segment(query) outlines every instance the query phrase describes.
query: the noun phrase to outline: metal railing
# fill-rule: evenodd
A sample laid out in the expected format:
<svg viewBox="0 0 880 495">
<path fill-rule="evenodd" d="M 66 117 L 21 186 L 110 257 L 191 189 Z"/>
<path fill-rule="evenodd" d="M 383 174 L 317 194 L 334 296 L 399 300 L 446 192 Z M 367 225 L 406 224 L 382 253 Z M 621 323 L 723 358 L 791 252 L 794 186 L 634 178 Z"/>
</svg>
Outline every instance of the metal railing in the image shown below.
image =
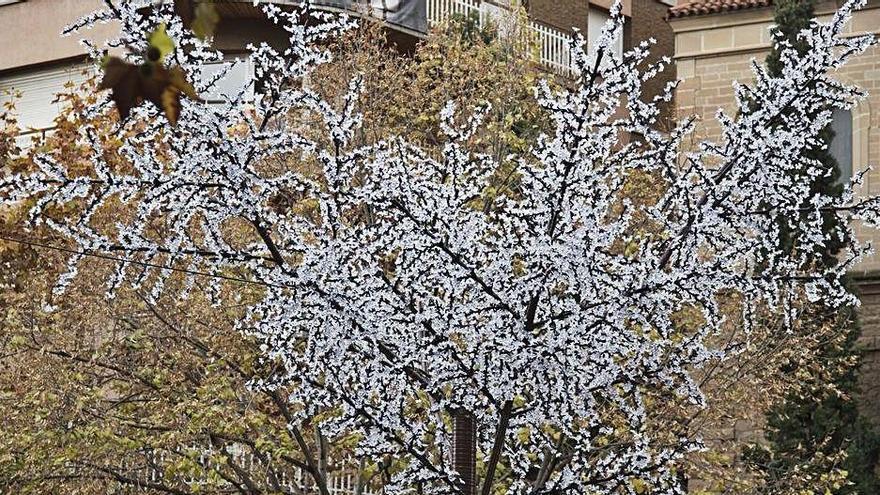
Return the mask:
<svg viewBox="0 0 880 495">
<path fill-rule="evenodd" d="M 475 15 L 480 16 L 481 26 L 484 21 L 481 9 L 481 0 L 427 0 L 427 10 L 428 26 L 434 27 L 443 22 L 453 15 L 461 15 L 468 17 Z"/>
<path fill-rule="evenodd" d="M 303 494 L 318 494 L 319 490 L 311 475 L 298 467 L 283 469 L 275 468 L 270 475 L 271 456 L 267 454 L 269 464 L 237 445 L 233 444 L 225 447 L 223 451 L 207 448 L 191 459 L 206 472 L 218 467 L 217 460 L 228 455 L 235 463 L 237 467 L 250 474 L 264 473 L 265 480 L 255 479 L 269 487 L 275 484 L 288 491 Z M 198 476 L 189 475 L 174 479 L 167 479 L 165 468 L 176 458 L 189 457 L 181 448 L 173 451 L 158 450 L 143 452 L 147 464 L 136 467 L 123 468 L 127 475 L 145 485 L 166 482 L 181 483 L 193 488 L 209 484 L 207 480 Z M 328 492 L 332 495 L 379 495 L 380 491 L 366 484 L 359 485 L 359 474 L 354 469 L 328 473 L 326 480 Z"/>
<path fill-rule="evenodd" d="M 565 75 L 573 75 L 571 50 L 573 39 L 571 34 L 562 30 L 533 21 L 529 19 L 528 24 L 529 32 L 537 46 L 536 62 L 555 73 Z M 478 20 L 480 27 L 486 26 L 491 20 L 491 14 L 483 8 L 483 0 L 427 0 L 427 8 L 428 26 L 436 27 L 455 15 L 470 17 Z"/>
</svg>

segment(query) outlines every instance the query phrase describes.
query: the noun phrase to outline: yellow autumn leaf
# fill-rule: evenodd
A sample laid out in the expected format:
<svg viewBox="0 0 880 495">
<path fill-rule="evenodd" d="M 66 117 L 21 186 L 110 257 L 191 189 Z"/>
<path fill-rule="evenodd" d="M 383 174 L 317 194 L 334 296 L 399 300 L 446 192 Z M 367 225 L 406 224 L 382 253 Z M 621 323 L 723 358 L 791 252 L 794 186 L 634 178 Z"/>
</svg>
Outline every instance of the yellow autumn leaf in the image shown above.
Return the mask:
<svg viewBox="0 0 880 495">
<path fill-rule="evenodd" d="M 167 33 L 166 26 L 163 22 L 149 35 L 148 42 L 150 46 L 157 49 L 159 53 L 158 63 L 163 63 L 165 56 L 172 52 L 175 47 L 173 40 Z"/>
<path fill-rule="evenodd" d="M 519 442 L 524 444 L 529 442 L 531 436 L 529 428 L 520 428 L 516 433 L 516 437 Z"/>
<path fill-rule="evenodd" d="M 644 494 L 648 492 L 648 486 L 646 482 L 640 479 L 634 479 L 632 482 L 632 486 L 634 490 L 637 494 Z"/>
<path fill-rule="evenodd" d="M 194 101 L 199 101 L 200 99 L 193 86 L 186 78 L 185 72 L 179 67 L 175 67 L 169 70 L 169 84 Z"/>
</svg>

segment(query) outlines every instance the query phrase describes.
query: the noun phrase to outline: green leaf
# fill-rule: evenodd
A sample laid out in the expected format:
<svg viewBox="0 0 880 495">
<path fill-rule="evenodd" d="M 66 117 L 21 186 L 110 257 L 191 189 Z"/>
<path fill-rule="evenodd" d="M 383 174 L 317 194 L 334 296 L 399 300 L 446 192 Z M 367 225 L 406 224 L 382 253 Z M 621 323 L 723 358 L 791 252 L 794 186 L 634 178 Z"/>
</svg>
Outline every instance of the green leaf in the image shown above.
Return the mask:
<svg viewBox="0 0 880 495">
<path fill-rule="evenodd" d="M 148 40 L 150 46 L 156 48 L 159 52 L 159 63 L 163 63 L 165 56 L 172 52 L 175 47 L 173 39 L 167 34 L 166 25 L 162 23 L 149 35 Z"/>
</svg>

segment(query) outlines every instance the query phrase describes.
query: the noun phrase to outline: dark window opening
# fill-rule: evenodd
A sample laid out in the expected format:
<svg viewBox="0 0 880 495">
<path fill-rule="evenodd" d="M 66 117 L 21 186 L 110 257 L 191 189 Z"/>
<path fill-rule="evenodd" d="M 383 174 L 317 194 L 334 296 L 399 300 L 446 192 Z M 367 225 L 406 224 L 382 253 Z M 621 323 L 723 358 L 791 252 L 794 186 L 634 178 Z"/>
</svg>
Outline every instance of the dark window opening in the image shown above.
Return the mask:
<svg viewBox="0 0 880 495">
<path fill-rule="evenodd" d="M 832 114 L 832 121 L 831 125 L 834 132 L 834 136 L 829 149 L 830 153 L 836 160 L 840 171 L 840 175 L 839 179 L 840 183 L 847 184 L 851 180 L 853 172 L 853 154 L 852 150 L 853 128 L 852 114 L 850 110 L 835 109 Z"/>
</svg>

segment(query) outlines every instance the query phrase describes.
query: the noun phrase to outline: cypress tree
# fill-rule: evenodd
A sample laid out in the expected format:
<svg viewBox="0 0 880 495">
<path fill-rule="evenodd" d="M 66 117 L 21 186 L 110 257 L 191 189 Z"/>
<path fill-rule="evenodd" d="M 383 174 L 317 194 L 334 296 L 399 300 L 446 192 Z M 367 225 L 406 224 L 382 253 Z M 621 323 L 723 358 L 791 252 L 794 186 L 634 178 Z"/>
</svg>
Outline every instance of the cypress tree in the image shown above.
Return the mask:
<svg viewBox="0 0 880 495">
<path fill-rule="evenodd" d="M 844 365 L 859 358 L 857 341 L 861 329 L 853 307 L 831 312 L 828 308 L 813 308 L 809 311 L 810 325 L 835 325 L 841 338 L 817 348 L 819 361 L 827 372 L 822 378 L 827 382 L 810 384 L 800 393 L 791 393 L 767 414 L 766 447 L 753 449 L 747 453 L 747 459 L 757 464 L 764 473 L 768 486 L 775 486 L 774 482 L 791 478 L 796 467 L 805 465 L 818 453 L 829 455 L 842 451 L 848 453 L 842 467 L 848 472 L 851 485 L 840 487 L 834 494 L 867 494 L 880 493 L 880 480 L 875 474 L 880 448 L 878 436 L 859 413 L 857 407 L 857 366 Z M 783 72 L 780 57 L 783 41 L 802 53 L 808 48 L 798 38 L 798 33 L 809 26 L 815 14 L 814 0 L 775 0 L 775 23 L 779 34 L 766 61 L 770 74 L 776 78 Z M 811 189 L 839 196 L 843 190 L 838 163 L 829 151 L 834 132 L 829 124 L 820 136 L 823 145 L 811 151 L 811 156 L 824 166 L 828 173 L 815 179 Z M 830 240 L 823 251 L 814 253 L 812 262 L 833 265 L 837 263 L 837 257 L 847 240 L 835 237 L 838 218 L 830 213 L 824 216 L 823 227 Z M 785 251 L 796 244 L 798 233 L 786 228 L 786 218 L 779 218 L 781 229 L 780 247 Z M 797 364 L 781 371 L 794 376 Z"/>
</svg>

